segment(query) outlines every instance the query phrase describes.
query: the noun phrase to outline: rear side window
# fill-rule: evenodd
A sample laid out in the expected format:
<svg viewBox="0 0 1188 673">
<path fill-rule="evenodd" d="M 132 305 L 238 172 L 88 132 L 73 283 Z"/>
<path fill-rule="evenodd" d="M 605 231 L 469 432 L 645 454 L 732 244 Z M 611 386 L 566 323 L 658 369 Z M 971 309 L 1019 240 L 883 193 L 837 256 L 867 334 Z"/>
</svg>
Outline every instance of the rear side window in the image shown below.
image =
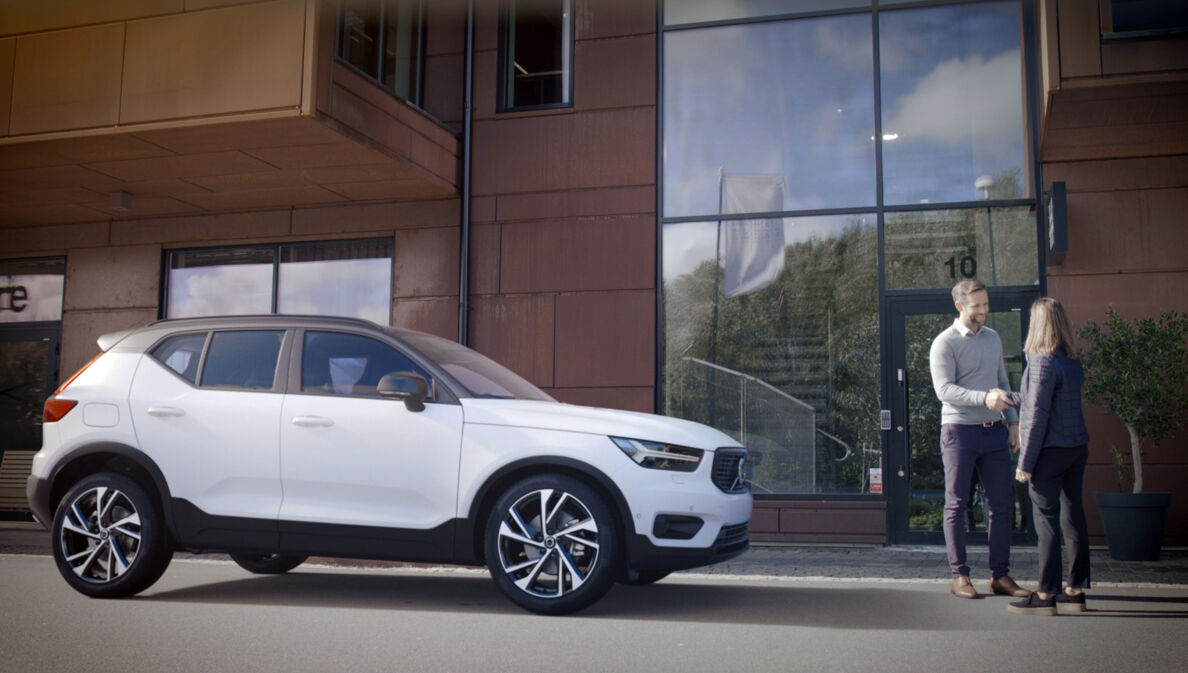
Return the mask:
<svg viewBox="0 0 1188 673">
<path fill-rule="evenodd" d="M 284 330 L 259 331 L 239 331 L 217 332 L 213 334 L 206 358 L 200 383 L 202 387 L 222 387 L 255 390 L 269 389 L 273 387 Z"/>
<path fill-rule="evenodd" d="M 348 395 L 377 396 L 376 389 L 379 380 L 386 374 L 403 371 L 412 371 L 424 377 L 429 385 L 429 390 L 433 391 L 432 377 L 403 353 L 377 340 L 353 334 L 309 331 L 305 334 L 302 365 L 302 392 Z"/>
<path fill-rule="evenodd" d="M 196 383 L 201 356 L 207 337 L 206 333 L 180 335 L 170 337 L 152 350 L 151 356 L 192 384 Z"/>
</svg>

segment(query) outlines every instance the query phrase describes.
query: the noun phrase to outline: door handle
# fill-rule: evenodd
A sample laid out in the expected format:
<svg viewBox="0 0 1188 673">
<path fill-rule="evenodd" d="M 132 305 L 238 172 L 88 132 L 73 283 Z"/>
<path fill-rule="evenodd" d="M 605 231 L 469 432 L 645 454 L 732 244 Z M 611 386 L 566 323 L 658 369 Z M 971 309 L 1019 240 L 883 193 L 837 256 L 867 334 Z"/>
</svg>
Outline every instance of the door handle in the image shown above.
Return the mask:
<svg viewBox="0 0 1188 673">
<path fill-rule="evenodd" d="M 332 419 L 317 416 L 297 416 L 292 419 L 292 424 L 302 427 L 329 427 L 334 425 Z"/>
<path fill-rule="evenodd" d="M 160 418 L 173 417 L 183 417 L 186 412 L 182 409 L 171 407 L 149 407 L 146 411 L 147 414 L 151 416 Z"/>
</svg>

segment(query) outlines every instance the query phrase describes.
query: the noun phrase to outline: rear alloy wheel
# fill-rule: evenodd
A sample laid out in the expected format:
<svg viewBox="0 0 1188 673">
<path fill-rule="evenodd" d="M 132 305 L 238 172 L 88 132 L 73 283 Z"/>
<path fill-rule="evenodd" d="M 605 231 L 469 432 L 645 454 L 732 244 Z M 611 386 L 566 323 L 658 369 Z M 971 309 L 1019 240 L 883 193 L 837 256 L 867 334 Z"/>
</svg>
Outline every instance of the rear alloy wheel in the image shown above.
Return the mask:
<svg viewBox="0 0 1188 673">
<path fill-rule="evenodd" d="M 268 554 L 230 554 L 231 559 L 242 568 L 256 574 L 283 574 L 301 565 L 309 557 L 305 556 L 284 555 L 275 553 Z"/>
<path fill-rule="evenodd" d="M 51 529 L 54 556 L 61 575 L 73 588 L 86 595 L 99 598 L 113 598 L 133 595 L 149 587 L 161 576 L 172 558 L 172 551 L 166 543 L 163 523 L 154 502 L 143 488 L 129 477 L 114 473 L 101 473 L 84 478 L 69 491 L 59 505 Z"/>
<path fill-rule="evenodd" d="M 619 574 L 619 547 L 616 521 L 610 509 L 598 493 L 581 481 L 561 475 L 542 475 L 523 480 L 506 491 L 499 499 L 485 529 L 485 550 L 490 572 L 500 590 L 514 602 L 527 610 L 543 614 L 567 614 L 589 606 L 606 594 Z"/>
</svg>

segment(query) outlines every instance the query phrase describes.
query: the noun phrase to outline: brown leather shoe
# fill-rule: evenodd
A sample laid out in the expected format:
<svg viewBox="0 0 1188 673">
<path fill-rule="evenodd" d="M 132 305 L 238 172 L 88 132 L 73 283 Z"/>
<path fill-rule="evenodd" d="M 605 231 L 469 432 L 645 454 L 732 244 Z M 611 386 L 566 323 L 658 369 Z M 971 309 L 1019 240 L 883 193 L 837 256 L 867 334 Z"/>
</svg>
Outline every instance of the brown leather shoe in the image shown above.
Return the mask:
<svg viewBox="0 0 1188 673">
<path fill-rule="evenodd" d="M 991 580 L 990 587 L 994 594 L 1005 595 L 1021 598 L 1025 598 L 1031 595 L 1032 592 L 1019 586 L 1013 579 L 1008 576 L 1004 576 Z"/>
<path fill-rule="evenodd" d="M 978 594 L 974 588 L 968 576 L 964 575 L 958 575 L 951 581 L 951 593 L 960 598 L 973 599 L 978 598 Z"/>
</svg>

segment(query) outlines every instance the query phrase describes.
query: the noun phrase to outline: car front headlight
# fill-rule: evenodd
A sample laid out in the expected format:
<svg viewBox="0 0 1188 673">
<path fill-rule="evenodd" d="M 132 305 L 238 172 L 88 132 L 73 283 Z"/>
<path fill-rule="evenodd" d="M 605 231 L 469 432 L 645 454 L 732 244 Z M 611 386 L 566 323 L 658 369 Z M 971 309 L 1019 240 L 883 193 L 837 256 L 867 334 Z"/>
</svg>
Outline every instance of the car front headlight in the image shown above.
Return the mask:
<svg viewBox="0 0 1188 673">
<path fill-rule="evenodd" d="M 629 457 L 638 464 L 646 468 L 686 472 L 693 472 L 698 468 L 704 454 L 703 450 L 651 441 L 614 437 L 609 438 Z"/>
</svg>

